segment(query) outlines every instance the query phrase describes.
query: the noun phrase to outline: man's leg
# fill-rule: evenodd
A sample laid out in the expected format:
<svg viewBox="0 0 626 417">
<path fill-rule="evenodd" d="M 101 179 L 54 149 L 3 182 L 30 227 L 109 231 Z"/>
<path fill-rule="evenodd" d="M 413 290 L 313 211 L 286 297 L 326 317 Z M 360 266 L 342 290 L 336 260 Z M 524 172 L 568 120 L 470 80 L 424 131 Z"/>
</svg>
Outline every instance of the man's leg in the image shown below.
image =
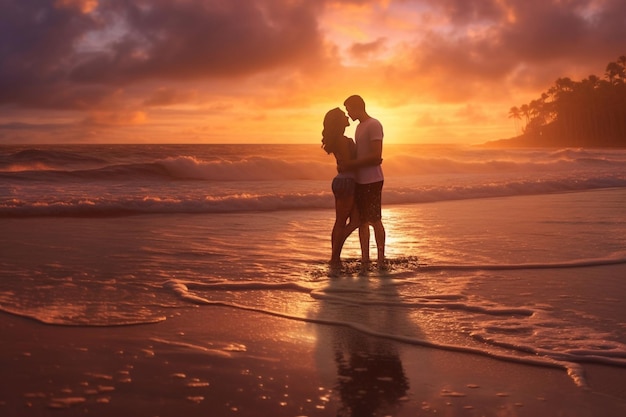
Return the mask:
<svg viewBox="0 0 626 417">
<path fill-rule="evenodd" d="M 374 231 L 377 248 L 378 262 L 378 266 L 380 270 L 386 268 L 385 257 L 385 249 L 386 233 L 381 219 L 372 224 Z"/>
<path fill-rule="evenodd" d="M 361 257 L 362 264 L 361 268 L 363 272 L 367 270 L 370 262 L 369 255 L 369 241 L 370 239 L 369 224 L 367 220 L 368 194 L 368 187 L 369 186 L 357 183 L 355 190 L 355 203 L 359 212 L 359 238 L 362 256 Z"/>
<path fill-rule="evenodd" d="M 362 222 L 359 227 L 359 236 L 362 256 L 361 258 L 362 264 L 362 268 L 367 268 L 370 261 L 369 252 L 370 233 L 369 228 L 369 223 L 365 222 Z"/>
<path fill-rule="evenodd" d="M 386 267 L 385 262 L 385 253 L 386 233 L 382 221 L 382 211 L 381 209 L 383 181 L 377 183 L 371 184 L 368 196 L 369 202 L 371 224 L 374 230 L 375 237 L 377 248 L 378 269 L 383 269 Z"/>
</svg>

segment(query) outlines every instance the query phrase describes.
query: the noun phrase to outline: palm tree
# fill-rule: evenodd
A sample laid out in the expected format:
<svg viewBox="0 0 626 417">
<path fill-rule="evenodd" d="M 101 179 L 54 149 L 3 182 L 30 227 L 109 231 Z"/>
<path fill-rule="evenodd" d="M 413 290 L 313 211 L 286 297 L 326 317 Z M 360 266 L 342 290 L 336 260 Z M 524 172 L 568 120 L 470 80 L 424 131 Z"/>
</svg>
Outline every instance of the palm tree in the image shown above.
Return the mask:
<svg viewBox="0 0 626 417">
<path fill-rule="evenodd" d="M 530 120 L 530 109 L 528 105 L 527 104 L 523 104 L 519 109 L 522 116 L 523 115 L 524 116 L 525 124 L 523 130 L 525 130 Z"/>
<path fill-rule="evenodd" d="M 619 74 L 620 74 L 620 83 L 622 83 L 626 82 L 626 56 L 620 56 L 618 59 L 617 63 L 621 66 L 622 69 Z"/>
<path fill-rule="evenodd" d="M 525 124 L 522 130 L 522 135 L 527 137 L 529 142 L 539 144 L 538 139 L 550 145 L 581 146 L 617 146 L 626 147 L 626 55 L 621 55 L 616 62 L 608 63 L 603 79 L 593 75 L 577 83 L 566 77 L 558 78 L 553 86 L 539 98 L 519 107 L 512 107 L 509 112 L 509 118 L 513 118 L 517 123 L 523 116 Z"/>
<path fill-rule="evenodd" d="M 623 80 L 626 76 L 625 68 L 617 62 L 610 62 L 606 68 L 605 74 L 609 80 L 612 85 L 619 82 L 623 82 Z"/>
<path fill-rule="evenodd" d="M 514 119 L 514 120 L 516 135 L 519 135 L 520 131 L 520 127 L 519 124 L 521 120 L 521 114 L 520 110 L 517 106 L 513 106 L 509 111 L 508 117 Z"/>
</svg>

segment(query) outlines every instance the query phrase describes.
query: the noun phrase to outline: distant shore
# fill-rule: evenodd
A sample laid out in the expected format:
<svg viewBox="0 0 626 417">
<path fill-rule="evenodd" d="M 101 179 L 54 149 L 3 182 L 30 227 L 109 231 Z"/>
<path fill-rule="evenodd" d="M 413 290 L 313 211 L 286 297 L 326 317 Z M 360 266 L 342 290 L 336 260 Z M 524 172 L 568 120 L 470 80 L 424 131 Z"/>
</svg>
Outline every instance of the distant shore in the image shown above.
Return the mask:
<svg viewBox="0 0 626 417">
<path fill-rule="evenodd" d="M 500 139 L 486 142 L 479 145 L 484 147 L 507 148 L 562 148 L 566 147 L 583 148 L 597 148 L 620 149 L 626 149 L 626 145 L 620 146 L 615 146 L 599 145 L 595 144 L 590 141 L 576 142 L 568 142 L 544 137 L 540 135 L 521 135 L 510 138 Z"/>
</svg>

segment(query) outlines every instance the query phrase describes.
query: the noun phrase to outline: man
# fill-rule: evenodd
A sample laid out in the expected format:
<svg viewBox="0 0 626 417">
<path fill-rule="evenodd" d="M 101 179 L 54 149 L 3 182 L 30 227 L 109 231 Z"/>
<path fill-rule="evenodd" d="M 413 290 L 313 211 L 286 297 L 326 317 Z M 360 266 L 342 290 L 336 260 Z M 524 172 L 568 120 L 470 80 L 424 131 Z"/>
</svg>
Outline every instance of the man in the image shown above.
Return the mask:
<svg viewBox="0 0 626 417">
<path fill-rule="evenodd" d="M 381 211 L 381 197 L 384 178 L 381 165 L 382 161 L 382 152 L 383 130 L 381 123 L 367 114 L 364 99 L 356 94 L 345 99 L 344 105 L 350 118 L 354 120 L 360 120 L 355 132 L 356 152 L 356 158 L 341 166 L 339 170 L 354 170 L 356 174 L 355 202 L 359 211 L 360 220 L 359 231 L 359 236 L 362 255 L 362 269 L 366 271 L 370 262 L 369 251 L 370 233 L 369 226 L 371 225 L 374 231 L 377 248 L 379 269 L 385 269 L 385 230 L 382 222 Z"/>
</svg>

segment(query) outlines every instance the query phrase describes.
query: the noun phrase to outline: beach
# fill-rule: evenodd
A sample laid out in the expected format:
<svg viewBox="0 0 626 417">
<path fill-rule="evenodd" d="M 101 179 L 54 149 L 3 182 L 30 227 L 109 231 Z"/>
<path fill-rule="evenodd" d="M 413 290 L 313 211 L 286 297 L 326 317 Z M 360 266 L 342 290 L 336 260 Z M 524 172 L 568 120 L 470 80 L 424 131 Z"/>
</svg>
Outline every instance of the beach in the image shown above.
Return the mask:
<svg viewBox="0 0 626 417">
<path fill-rule="evenodd" d="M 5 159 L 0 210 L 0 298 L 1 416 L 133 415 L 138 416 L 413 416 L 417 415 L 476 416 L 622 416 L 626 410 L 626 309 L 621 305 L 626 294 L 626 240 L 624 155 L 620 152 L 558 151 L 446 151 L 448 158 L 420 156 L 420 171 L 408 176 L 409 160 L 389 158 L 383 215 L 387 232 L 388 272 L 372 269 L 361 276 L 357 235 L 350 236 L 342 253 L 343 267 L 340 275 L 329 274 L 330 232 L 334 220 L 329 185 L 333 167 L 323 155 L 308 159 L 309 165 L 285 181 L 284 173 L 304 163 L 287 149 L 268 159 L 222 150 L 220 158 L 202 148 L 141 148 L 152 164 L 127 151 L 77 148 L 44 152 L 37 168 L 16 170 L 13 149 Z"/>
<path fill-rule="evenodd" d="M 565 367 L 528 357 L 477 348 L 475 340 L 468 340 L 463 320 L 481 319 L 515 335 L 520 317 L 515 310 L 534 304 L 561 302 L 562 307 L 595 323 L 601 314 L 614 319 L 604 327 L 615 328 L 618 339 L 623 344 L 624 310 L 619 306 L 625 285 L 621 279 L 626 271 L 624 264 L 583 267 L 550 264 L 527 267 L 517 265 L 490 272 L 488 268 L 441 268 L 437 271 L 405 272 L 412 260 L 391 257 L 397 261 L 392 277 L 364 276 L 348 272 L 340 278 L 328 278 L 323 261 L 304 268 L 310 291 L 277 283 L 274 291 L 257 281 L 216 288 L 210 293 L 198 283 L 186 283 L 187 290 L 205 301 L 168 291 L 165 281 L 156 296 L 133 290 L 132 298 L 159 312 L 124 312 L 124 306 L 91 306 L 116 317 L 142 316 L 153 323 L 122 325 L 53 325 L 4 313 L 1 318 L 4 390 L 0 399 L 4 415 L 27 416 L 70 415 L 135 415 L 139 416 L 262 415 L 306 416 L 355 415 L 512 415 L 621 416 L 626 409 L 626 393 L 622 383 L 626 370 L 621 365 L 584 364 L 584 386 L 580 386 Z M 137 236 L 133 242 L 113 238 L 154 220 L 141 217 L 89 220 L 108 243 L 99 248 L 90 263 L 100 256 L 109 260 L 139 245 L 146 236 Z M 84 232 L 85 219 L 64 219 L 63 226 L 51 227 L 57 219 L 22 219 L 13 222 L 38 222 L 31 243 L 53 247 L 52 241 L 78 247 Z M 427 229 L 442 227 L 436 219 L 452 206 L 464 205 L 468 211 L 472 202 L 448 202 L 429 205 L 418 209 L 420 216 L 434 215 Z M 322 223 L 327 213 L 300 211 L 288 215 L 290 229 L 311 221 Z M 573 329 L 572 344 L 590 350 L 595 340 L 588 329 Z M 185 217 L 175 225 L 160 226 L 158 235 L 187 230 L 203 219 Z M 613 287 L 600 289 L 588 279 L 615 277 Z M 511 311 L 472 315 L 496 302 Z M 86 306 L 79 301 L 71 310 L 79 320 Z M 492 202 L 492 206 L 521 203 L 515 198 Z M 464 234 L 480 228 L 480 218 L 475 218 Z M 581 198 L 578 194 L 550 196 L 559 200 Z M 357 253 L 356 242 L 349 242 L 348 253 Z M 500 281 L 477 279 L 485 274 L 493 275 Z M 474 259 L 481 257 L 482 245 L 476 245 Z M 97 289 L 98 299 L 103 298 L 107 285 Z M 461 218 L 448 227 L 460 228 L 465 220 Z M 396 207 L 406 219 L 409 207 Z M 528 255 L 520 254 L 514 262 L 522 264 Z M 463 301 L 485 297 L 489 303 Z M 65 282 L 65 291 L 76 291 L 75 286 Z M 562 319 L 557 334 L 562 332 L 568 320 Z M 291 254 L 291 262 L 298 262 L 298 254 Z M 109 281 L 109 292 L 118 292 Z M 76 234 L 67 233 L 75 223 Z M 422 296 L 419 307 L 413 298 Z M 45 229 L 47 242 L 40 240 Z M 411 296 L 399 294 L 410 289 Z"/>
<path fill-rule="evenodd" d="M 624 370 L 613 370 L 600 366 L 589 371 L 589 379 L 604 381 L 591 391 L 580 389 L 560 370 L 509 363 L 471 355 L 391 343 L 401 359 L 406 383 L 400 386 L 386 374 L 388 358 L 373 354 L 368 365 L 381 375 L 375 379 L 368 371 L 356 369 L 354 379 L 340 388 L 337 370 L 331 347 L 332 343 L 327 337 L 316 338 L 327 329 L 316 330 L 309 324 L 221 308 L 197 309 L 152 327 L 88 328 L 54 328 L 23 319 L 3 315 L 1 321 L 3 340 L 0 344 L 3 360 L 2 414 L 8 416 L 99 416 L 122 415 L 147 416 L 263 416 L 336 416 L 351 407 L 376 405 L 360 415 L 537 416 L 621 416 L 626 408 L 623 383 Z M 385 343 L 374 338 L 359 336 L 373 344 Z"/>
<path fill-rule="evenodd" d="M 537 1 L 301 0 L 0 0 L 0 417 L 626 417 L 626 0 Z"/>
</svg>

